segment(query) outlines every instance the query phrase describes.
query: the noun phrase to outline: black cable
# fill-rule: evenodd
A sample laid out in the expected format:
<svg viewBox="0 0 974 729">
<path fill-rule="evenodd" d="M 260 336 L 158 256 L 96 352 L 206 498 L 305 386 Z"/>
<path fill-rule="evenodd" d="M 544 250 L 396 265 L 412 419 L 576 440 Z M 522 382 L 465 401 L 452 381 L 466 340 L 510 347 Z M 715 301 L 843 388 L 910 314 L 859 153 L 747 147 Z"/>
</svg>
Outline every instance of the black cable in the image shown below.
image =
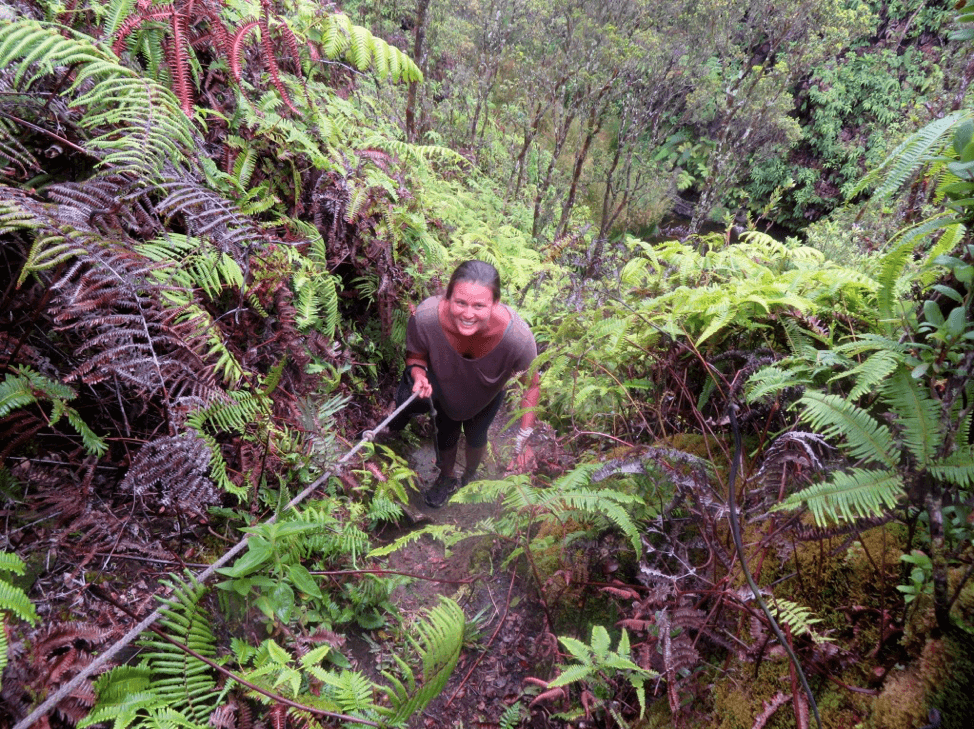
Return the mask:
<svg viewBox="0 0 974 729">
<path fill-rule="evenodd" d="M 737 406 L 731 403 L 729 413 L 734 439 L 734 452 L 730 469 L 728 489 L 728 506 L 732 535 L 743 573 L 755 599 L 760 606 L 768 620 L 773 631 L 792 662 L 799 677 L 812 709 L 819 729 L 823 728 L 816 701 L 797 657 L 760 593 L 760 589 L 751 575 L 745 556 L 736 504 L 736 482 L 739 463 L 742 457 L 742 441 L 736 416 Z"/>
</svg>

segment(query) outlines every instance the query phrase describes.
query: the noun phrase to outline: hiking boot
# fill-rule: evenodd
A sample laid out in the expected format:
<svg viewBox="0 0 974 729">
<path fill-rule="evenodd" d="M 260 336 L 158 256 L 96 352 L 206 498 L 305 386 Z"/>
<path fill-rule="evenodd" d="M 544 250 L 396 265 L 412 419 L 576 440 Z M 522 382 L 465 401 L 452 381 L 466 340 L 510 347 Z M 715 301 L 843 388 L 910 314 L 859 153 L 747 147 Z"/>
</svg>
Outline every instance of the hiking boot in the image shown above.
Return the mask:
<svg viewBox="0 0 974 729">
<path fill-rule="evenodd" d="M 424 500 L 427 506 L 434 508 L 438 508 L 445 504 L 452 494 L 458 490 L 460 483 L 456 477 L 452 476 L 445 476 L 441 474 L 430 488 L 424 493 Z"/>
<path fill-rule="evenodd" d="M 459 485 L 460 487 L 464 487 L 473 481 L 477 480 L 476 475 L 476 471 L 469 473 L 465 471 L 460 478 Z"/>
</svg>

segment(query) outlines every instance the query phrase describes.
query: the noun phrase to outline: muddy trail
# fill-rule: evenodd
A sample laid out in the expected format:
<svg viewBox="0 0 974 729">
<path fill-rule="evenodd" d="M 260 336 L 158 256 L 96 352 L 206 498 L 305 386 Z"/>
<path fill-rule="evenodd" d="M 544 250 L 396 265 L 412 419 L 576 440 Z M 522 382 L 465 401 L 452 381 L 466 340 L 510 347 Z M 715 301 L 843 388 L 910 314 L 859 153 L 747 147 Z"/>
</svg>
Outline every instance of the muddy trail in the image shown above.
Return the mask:
<svg viewBox="0 0 974 729">
<path fill-rule="evenodd" d="M 398 587 L 391 597 L 406 625 L 420 611 L 435 606 L 442 595 L 459 603 L 468 621 L 470 637 L 444 691 L 420 714 L 410 720 L 410 727 L 432 729 L 461 726 L 494 727 L 514 717 L 531 718 L 531 726 L 551 726 L 542 710 L 528 708 L 538 689 L 524 679 L 548 675 L 554 654 L 553 639 L 547 631 L 543 608 L 537 600 L 537 590 L 523 565 L 505 564 L 513 545 L 491 536 L 473 536 L 445 549 L 443 543 L 424 536 L 405 545 L 385 559 L 388 569 L 425 577 Z M 417 437 L 401 439 L 385 434 L 378 437 L 405 457 L 419 478 L 420 490 L 412 491 L 403 523 L 378 535 L 382 543 L 390 543 L 412 530 L 431 524 L 448 525 L 471 532 L 482 520 L 501 515 L 501 504 L 448 504 L 436 509 L 426 506 L 421 491 L 434 481 L 437 471 L 427 418 L 415 418 L 409 427 Z M 481 479 L 502 478 L 513 454 L 516 427 L 501 431 L 507 417 L 501 412 L 490 430 L 490 450 L 477 475 Z M 358 668 L 368 673 L 381 669 L 387 657 L 361 639 L 352 639 L 347 647 Z M 461 438 L 457 472 L 463 471 L 463 442 Z"/>
</svg>

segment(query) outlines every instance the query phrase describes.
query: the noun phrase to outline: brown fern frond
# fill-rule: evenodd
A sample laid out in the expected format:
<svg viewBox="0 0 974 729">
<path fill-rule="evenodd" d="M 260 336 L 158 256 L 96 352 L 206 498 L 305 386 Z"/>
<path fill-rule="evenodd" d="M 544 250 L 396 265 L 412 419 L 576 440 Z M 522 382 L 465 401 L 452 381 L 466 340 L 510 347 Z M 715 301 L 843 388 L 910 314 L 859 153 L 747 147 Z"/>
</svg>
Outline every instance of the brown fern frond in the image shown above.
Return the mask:
<svg viewBox="0 0 974 729">
<path fill-rule="evenodd" d="M 5 160 L 11 165 L 17 168 L 16 174 L 10 174 L 4 166 L 0 166 L 0 174 L 8 176 L 15 176 L 24 179 L 34 172 L 38 172 L 42 169 L 33 153 L 18 140 L 7 132 L 6 125 L 0 122 L 0 161 Z"/>
<path fill-rule="evenodd" d="M 129 491 L 153 511 L 158 511 L 159 505 L 171 511 L 194 515 L 204 515 L 207 507 L 219 502 L 220 496 L 216 488 L 207 476 L 210 466 L 210 451 L 205 441 L 192 430 L 175 436 L 159 438 L 144 445 L 140 448 L 119 487 L 122 491 Z"/>
<path fill-rule="evenodd" d="M 151 211 L 151 202 L 142 182 L 129 175 L 113 173 L 96 175 L 82 183 L 63 183 L 52 185 L 45 189 L 46 197 L 59 204 L 58 217 L 85 230 L 96 230 L 105 237 L 119 239 L 121 231 L 130 233 L 139 238 L 153 237 L 161 228 L 158 220 Z"/>
<path fill-rule="evenodd" d="M 0 462 L 4 461 L 9 455 L 16 452 L 19 447 L 28 442 L 47 426 L 47 422 L 42 418 L 40 413 L 21 410 L 15 410 L 0 422 L 0 441 L 3 445 L 0 449 Z"/>
<path fill-rule="evenodd" d="M 810 432 L 796 431 L 789 431 L 778 437 L 765 452 L 762 463 L 753 480 L 762 486 L 774 491 L 776 499 L 781 499 L 788 491 L 787 487 L 809 481 L 810 477 L 820 474 L 829 467 L 828 459 L 836 450 L 821 436 Z"/>
<path fill-rule="evenodd" d="M 165 198 L 156 205 L 156 212 L 165 219 L 180 215 L 188 234 L 210 240 L 222 251 L 230 254 L 246 270 L 248 250 L 261 243 L 270 242 L 270 237 L 256 225 L 251 217 L 244 215 L 231 203 L 196 180 L 171 170 L 159 186 L 166 194 Z"/>
<path fill-rule="evenodd" d="M 149 274 L 161 264 L 148 263 L 123 246 L 92 246 L 50 286 L 58 294 L 54 301 L 55 319 L 62 331 L 84 332 L 86 339 L 78 344 L 78 353 L 90 353 L 88 360 L 77 366 L 68 379 L 79 379 L 91 385 L 114 378 L 133 386 L 139 397 L 148 398 L 161 394 L 168 412 L 171 399 L 181 394 L 195 395 L 208 392 L 215 387 L 215 375 L 206 367 L 201 354 L 205 345 L 192 322 L 179 322 L 180 310 L 163 305 L 164 292 L 176 290 L 153 281 Z"/>
<path fill-rule="evenodd" d="M 208 725 L 214 729 L 237 729 L 237 711 L 236 702 L 232 702 L 220 706 L 213 710 L 209 716 Z"/>
<path fill-rule="evenodd" d="M 282 704 L 275 704 L 268 713 L 268 718 L 271 729 L 287 729 L 287 725 L 288 707 Z"/>
<path fill-rule="evenodd" d="M 23 719 L 38 696 L 51 695 L 93 662 L 93 652 L 121 634 L 117 629 L 103 629 L 92 623 L 52 621 L 11 642 L 10 661 L 4 674 L 2 697 L 5 707 L 15 720 Z M 92 676 L 81 683 L 58 704 L 56 711 L 67 725 L 74 725 L 87 715 L 95 700 L 95 694 L 92 683 L 97 676 Z M 105 671 L 113 666 L 108 664 Z"/>
<path fill-rule="evenodd" d="M 208 19 L 209 30 L 211 35 L 216 41 L 215 45 L 224 58 L 229 59 L 233 59 L 231 36 L 219 13 L 210 7 L 208 3 L 204 3 L 201 13 Z"/>
<path fill-rule="evenodd" d="M 238 701 L 239 713 L 239 718 L 238 725 L 239 729 L 253 729 L 254 723 L 253 712 L 249 703 L 245 701 Z"/>
</svg>

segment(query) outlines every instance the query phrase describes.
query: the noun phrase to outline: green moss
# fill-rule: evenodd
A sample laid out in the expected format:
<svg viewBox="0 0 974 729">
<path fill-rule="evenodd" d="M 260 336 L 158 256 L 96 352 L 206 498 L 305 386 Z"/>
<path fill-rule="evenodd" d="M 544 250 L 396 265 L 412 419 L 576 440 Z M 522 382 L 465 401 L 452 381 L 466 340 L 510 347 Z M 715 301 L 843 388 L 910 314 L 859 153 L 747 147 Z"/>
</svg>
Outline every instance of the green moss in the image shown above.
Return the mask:
<svg viewBox="0 0 974 729">
<path fill-rule="evenodd" d="M 887 679 L 881 694 L 876 700 L 867 726 L 871 729 L 912 729 L 927 723 L 927 706 L 925 700 L 924 682 L 918 669 L 911 669 L 892 673 Z"/>
<path fill-rule="evenodd" d="M 942 641 L 929 641 L 940 644 L 936 651 L 924 652 L 921 663 L 930 697 L 929 706 L 939 709 L 942 718 L 941 729 L 961 729 L 969 726 L 974 710 L 974 633 L 956 623 Z"/>
<path fill-rule="evenodd" d="M 716 685 L 714 700 L 714 714 L 720 721 L 715 729 L 751 729 L 755 719 L 764 709 L 765 703 L 771 701 L 774 696 L 780 692 L 791 693 L 788 663 L 780 660 L 766 661 L 762 662 L 755 677 L 753 665 L 737 664 L 738 671 L 729 674 Z M 788 729 L 797 725 L 790 703 L 779 708 L 766 726 L 770 729 Z"/>
</svg>

